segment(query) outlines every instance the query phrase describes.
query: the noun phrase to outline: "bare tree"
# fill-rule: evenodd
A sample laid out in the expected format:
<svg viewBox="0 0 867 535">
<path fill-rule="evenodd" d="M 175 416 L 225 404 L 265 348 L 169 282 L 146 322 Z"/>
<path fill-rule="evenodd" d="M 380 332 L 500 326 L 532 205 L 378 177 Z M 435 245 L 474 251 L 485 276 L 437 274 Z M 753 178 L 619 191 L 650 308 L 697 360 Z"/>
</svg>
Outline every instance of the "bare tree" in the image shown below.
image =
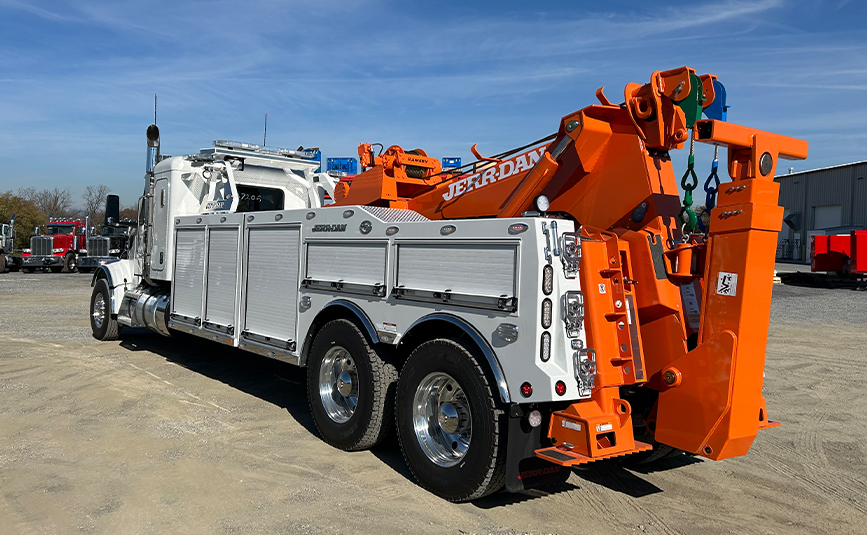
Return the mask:
<svg viewBox="0 0 867 535">
<path fill-rule="evenodd" d="M 18 196 L 34 204 L 44 213 L 53 217 L 68 217 L 74 215 L 72 193 L 71 188 L 60 189 L 56 187 L 51 190 L 47 189 L 39 190 L 33 187 L 23 187 L 18 189 Z"/>
<path fill-rule="evenodd" d="M 17 191 L 17 196 L 33 204 L 39 192 L 36 187 L 20 187 Z"/>
<path fill-rule="evenodd" d="M 84 208 L 84 214 L 90 217 L 92 225 L 98 225 L 104 220 L 104 209 L 106 197 L 110 193 L 110 188 L 105 185 L 101 184 L 97 186 L 87 186 L 85 191 L 83 197 L 85 203 Z"/>
</svg>

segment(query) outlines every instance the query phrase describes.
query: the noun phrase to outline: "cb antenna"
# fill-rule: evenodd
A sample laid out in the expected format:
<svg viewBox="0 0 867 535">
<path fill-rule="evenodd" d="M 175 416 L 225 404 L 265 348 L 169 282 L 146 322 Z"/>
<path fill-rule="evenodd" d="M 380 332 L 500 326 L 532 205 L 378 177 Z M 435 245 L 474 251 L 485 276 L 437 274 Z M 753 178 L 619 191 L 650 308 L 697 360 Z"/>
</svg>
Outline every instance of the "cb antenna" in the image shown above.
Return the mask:
<svg viewBox="0 0 867 535">
<path fill-rule="evenodd" d="M 267 146 L 266 144 L 267 134 L 267 113 L 265 113 L 264 126 L 263 146 L 263 148 Z"/>
<path fill-rule="evenodd" d="M 156 126 L 157 118 L 157 95 L 155 92 L 154 99 L 154 123 Z"/>
</svg>

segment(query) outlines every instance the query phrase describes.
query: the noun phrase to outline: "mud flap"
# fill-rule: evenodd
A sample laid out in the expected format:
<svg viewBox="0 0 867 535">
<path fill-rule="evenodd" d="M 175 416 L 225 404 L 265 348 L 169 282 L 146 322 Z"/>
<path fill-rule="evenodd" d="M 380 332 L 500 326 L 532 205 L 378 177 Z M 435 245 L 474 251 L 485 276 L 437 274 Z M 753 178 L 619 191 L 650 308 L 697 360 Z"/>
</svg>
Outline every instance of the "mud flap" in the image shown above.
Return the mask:
<svg viewBox="0 0 867 535">
<path fill-rule="evenodd" d="M 565 482 L 571 474 L 571 469 L 548 462 L 535 456 L 535 450 L 541 447 L 542 429 L 547 429 L 547 421 L 537 427 L 533 428 L 526 423 L 523 409 L 518 405 L 512 404 L 509 409 L 507 453 L 506 466 L 506 490 L 510 492 L 517 492 L 536 487 Z"/>
</svg>

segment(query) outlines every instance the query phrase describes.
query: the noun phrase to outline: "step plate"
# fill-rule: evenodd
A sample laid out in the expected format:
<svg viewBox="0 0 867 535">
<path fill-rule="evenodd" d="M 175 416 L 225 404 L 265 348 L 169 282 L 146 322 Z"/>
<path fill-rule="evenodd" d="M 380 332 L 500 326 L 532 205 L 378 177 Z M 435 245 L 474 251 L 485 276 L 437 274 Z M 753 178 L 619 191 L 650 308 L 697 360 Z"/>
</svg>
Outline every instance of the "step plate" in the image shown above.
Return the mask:
<svg viewBox="0 0 867 535">
<path fill-rule="evenodd" d="M 590 457 L 574 452 L 562 447 L 552 447 L 535 450 L 535 455 L 540 458 L 562 466 L 571 466 L 584 464 L 604 459 L 628 455 L 634 453 L 651 450 L 652 446 L 648 444 L 636 441 L 634 449 L 601 455 L 597 457 Z"/>
</svg>

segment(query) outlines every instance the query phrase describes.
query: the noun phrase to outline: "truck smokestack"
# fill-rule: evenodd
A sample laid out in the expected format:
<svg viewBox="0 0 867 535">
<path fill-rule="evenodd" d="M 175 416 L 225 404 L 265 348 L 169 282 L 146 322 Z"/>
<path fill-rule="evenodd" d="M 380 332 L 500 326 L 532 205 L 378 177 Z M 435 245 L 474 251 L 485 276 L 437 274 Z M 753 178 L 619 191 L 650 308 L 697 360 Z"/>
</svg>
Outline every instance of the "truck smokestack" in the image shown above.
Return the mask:
<svg viewBox="0 0 867 535">
<path fill-rule="evenodd" d="M 147 141 L 147 150 L 146 173 L 152 173 L 156 164 L 159 159 L 160 137 L 158 128 L 155 124 L 151 124 L 147 129 L 146 133 Z"/>
</svg>

